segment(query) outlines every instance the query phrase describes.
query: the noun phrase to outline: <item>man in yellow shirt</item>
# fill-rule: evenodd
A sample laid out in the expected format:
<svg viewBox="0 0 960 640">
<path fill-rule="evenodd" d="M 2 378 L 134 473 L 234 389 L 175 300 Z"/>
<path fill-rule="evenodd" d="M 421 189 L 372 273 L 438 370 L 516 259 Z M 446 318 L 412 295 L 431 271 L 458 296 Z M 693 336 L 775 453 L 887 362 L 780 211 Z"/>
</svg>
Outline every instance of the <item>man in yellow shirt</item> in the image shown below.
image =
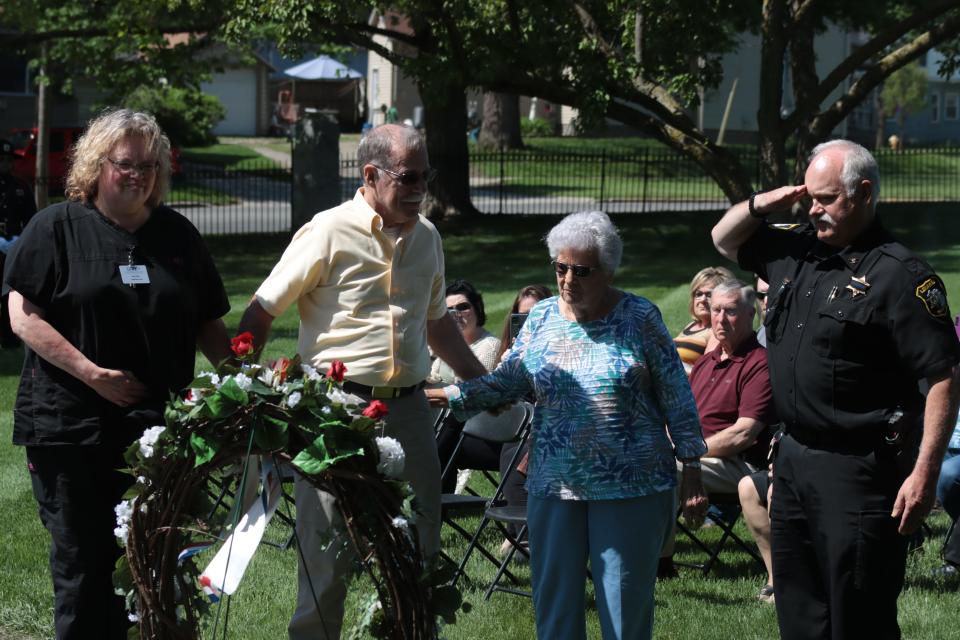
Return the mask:
<svg viewBox="0 0 960 640">
<path fill-rule="evenodd" d="M 240 331 L 252 331 L 257 346 L 265 343 L 272 321 L 296 301 L 300 317 L 298 352 L 304 361 L 323 371 L 336 359 L 347 364 L 345 390 L 367 400 L 377 398 L 388 404 L 385 433 L 399 440 L 406 452 L 405 478 L 409 480 L 422 506 L 416 524 L 425 557 L 438 552 L 440 541 L 440 470 L 430 416 L 422 385 L 430 370 L 428 346 L 466 380 L 487 373 L 466 344 L 445 306 L 444 261 L 441 239 L 435 227 L 419 213 L 430 172 L 424 141 L 415 129 L 396 125 L 383 125 L 372 130 L 358 145 L 358 163 L 362 168 L 363 183 L 353 200 L 317 214 L 299 230 L 272 271 L 256 292 L 241 320 Z M 297 607 L 288 628 L 289 639 L 339 638 L 346 590 L 344 581 L 351 559 L 336 543 L 327 545 L 323 534 L 337 516 L 333 498 L 296 478 L 297 531 L 302 549 Z"/>
</svg>

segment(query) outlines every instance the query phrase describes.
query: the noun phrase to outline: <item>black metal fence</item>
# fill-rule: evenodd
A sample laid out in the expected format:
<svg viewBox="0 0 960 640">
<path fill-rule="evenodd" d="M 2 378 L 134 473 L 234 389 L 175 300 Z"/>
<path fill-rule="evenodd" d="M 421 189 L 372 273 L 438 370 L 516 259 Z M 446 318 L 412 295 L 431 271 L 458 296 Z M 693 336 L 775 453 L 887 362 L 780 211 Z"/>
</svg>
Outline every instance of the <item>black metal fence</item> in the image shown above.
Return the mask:
<svg viewBox="0 0 960 640">
<path fill-rule="evenodd" d="M 721 210 L 730 205 L 720 189 L 694 162 L 671 151 L 651 148 L 634 153 L 590 152 L 564 153 L 533 151 L 472 154 L 469 179 L 472 202 L 481 212 L 491 214 L 562 214 L 577 210 L 598 209 L 616 213 L 640 213 L 660 211 Z M 208 235 L 291 231 L 291 168 L 271 161 L 246 161 L 232 168 L 185 162 L 174 179 L 168 202 L 191 220 L 201 232 Z M 960 201 L 960 148 L 884 150 L 875 153 L 881 170 L 881 200 L 911 202 Z M 356 157 L 341 157 L 340 180 L 342 201 L 352 198 L 361 181 Z M 739 161 L 758 181 L 759 163 L 756 151 L 745 149 L 736 152 Z M 55 179 L 51 193 L 62 192 L 62 183 Z"/>
</svg>

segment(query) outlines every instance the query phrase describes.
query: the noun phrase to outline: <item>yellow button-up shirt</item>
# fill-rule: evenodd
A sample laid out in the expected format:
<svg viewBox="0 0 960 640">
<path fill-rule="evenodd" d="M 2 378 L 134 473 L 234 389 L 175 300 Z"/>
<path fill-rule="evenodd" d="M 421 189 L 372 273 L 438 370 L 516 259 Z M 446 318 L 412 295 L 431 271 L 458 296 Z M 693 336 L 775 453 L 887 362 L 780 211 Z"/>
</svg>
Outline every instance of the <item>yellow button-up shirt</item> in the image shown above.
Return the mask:
<svg viewBox="0 0 960 640">
<path fill-rule="evenodd" d="M 298 352 L 304 361 L 324 370 L 335 359 L 347 364 L 347 378 L 364 385 L 402 387 L 419 383 L 430 373 L 426 320 L 439 319 L 446 313 L 442 241 L 435 227 L 423 216 L 404 225 L 396 242 L 383 231 L 383 219 L 366 203 L 361 186 L 353 200 L 317 214 L 297 232 L 276 266 L 254 295 L 267 312 L 277 317 L 296 301 L 300 317 Z"/>
</svg>

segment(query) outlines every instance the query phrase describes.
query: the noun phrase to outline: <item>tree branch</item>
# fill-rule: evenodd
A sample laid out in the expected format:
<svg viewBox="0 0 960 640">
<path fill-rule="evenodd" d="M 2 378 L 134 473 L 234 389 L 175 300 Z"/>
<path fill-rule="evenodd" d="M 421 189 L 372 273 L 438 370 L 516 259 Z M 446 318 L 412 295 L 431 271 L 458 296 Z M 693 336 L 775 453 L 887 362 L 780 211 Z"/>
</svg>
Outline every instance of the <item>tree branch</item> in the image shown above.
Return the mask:
<svg viewBox="0 0 960 640">
<path fill-rule="evenodd" d="M 955 15 L 885 56 L 865 73 L 830 107 L 816 116 L 811 126 L 815 131 L 828 132 L 847 116 L 869 93 L 891 74 L 917 58 L 930 49 L 960 33 L 960 15 Z"/>
<path fill-rule="evenodd" d="M 61 29 L 31 33 L 6 33 L 0 34 L 0 44 L 6 47 L 22 47 L 60 39 L 77 38 L 89 38 L 109 36 L 115 34 L 115 30 L 103 27 L 86 27 L 77 29 Z M 135 35 L 145 35 L 157 33 L 164 35 L 183 33 L 208 33 L 217 29 L 221 26 L 223 22 L 216 22 L 207 24 L 171 25 L 151 27 L 130 27 L 126 32 Z"/>
</svg>

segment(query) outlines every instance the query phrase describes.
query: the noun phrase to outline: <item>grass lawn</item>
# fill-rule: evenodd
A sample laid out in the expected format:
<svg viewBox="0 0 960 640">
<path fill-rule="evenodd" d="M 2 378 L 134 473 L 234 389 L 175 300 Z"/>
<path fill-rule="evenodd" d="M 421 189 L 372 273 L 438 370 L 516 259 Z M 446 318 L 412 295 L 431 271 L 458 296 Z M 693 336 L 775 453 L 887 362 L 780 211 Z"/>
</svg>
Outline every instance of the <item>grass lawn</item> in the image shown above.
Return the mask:
<svg viewBox="0 0 960 640">
<path fill-rule="evenodd" d="M 656 638 L 722 640 L 733 638 L 764 640 L 777 637 L 774 608 L 752 600 L 764 580 L 760 571 L 745 554 L 728 549 L 720 566 L 707 578 L 690 569 L 681 569 L 681 578 L 657 585 Z M 52 596 L 47 566 L 48 537 L 37 517 L 21 448 L 0 445 L 0 481 L 5 490 L 0 498 L 4 520 L 0 566 L 0 638 L 47 638 L 52 636 Z M 456 220 L 442 224 L 449 279 L 466 276 L 484 292 L 491 330 L 496 332 L 518 287 L 535 282 L 554 284 L 542 238 L 557 217 L 488 217 L 475 222 Z M 661 308 L 668 328 L 675 333 L 686 321 L 687 287 L 690 277 L 703 266 L 723 263 L 710 244 L 708 232 L 717 214 L 615 216 L 625 241 L 624 263 L 617 277 L 617 286 L 647 296 Z M 296 587 L 296 552 L 261 548 L 231 605 L 229 615 L 230 637 L 269 640 L 285 637 L 285 626 L 294 606 Z M 900 601 L 900 618 L 906 639 L 958 638 L 955 613 L 960 609 L 960 593 L 926 577 L 929 569 L 939 564 L 937 553 L 948 523 L 943 513 L 930 519 L 934 537 L 910 557 L 906 589 Z M 483 590 L 494 568 L 476 555 L 468 567 L 465 596 L 475 608 L 443 632 L 450 639 L 510 640 L 533 637 L 533 610 L 529 600 L 499 593 L 484 602 Z M 892 211 L 883 214 L 889 226 L 936 267 L 952 294 L 960 292 L 960 220 L 948 206 Z M 287 241 L 284 236 L 211 237 L 209 244 L 225 281 L 233 309 L 225 320 L 232 332 L 249 297 L 274 264 Z M 19 376 L 21 352 L 0 350 L 0 441 L 11 442 L 11 408 Z M 276 320 L 266 358 L 295 352 L 297 327 L 295 309 Z M 465 546 L 452 531 L 444 529 L 444 547 L 455 557 Z M 678 541 L 679 560 L 694 560 L 702 557 L 682 536 Z M 590 593 L 588 600 L 589 638 L 599 638 L 597 616 Z M 347 609 L 349 618 L 357 597 L 368 587 L 355 583 Z M 278 540 L 286 533 L 274 522 L 268 535 Z M 485 541 L 490 547 L 500 543 L 492 533 Z M 714 528 L 704 533 L 713 540 L 717 534 Z M 207 368 L 201 357 L 198 368 Z M 741 523 L 739 533 L 748 536 Z"/>
<path fill-rule="evenodd" d="M 203 147 L 189 147 L 181 149 L 181 160 L 217 166 L 237 170 L 243 170 L 279 168 L 278 164 L 256 152 L 244 146 L 237 144 L 216 144 Z"/>
</svg>

